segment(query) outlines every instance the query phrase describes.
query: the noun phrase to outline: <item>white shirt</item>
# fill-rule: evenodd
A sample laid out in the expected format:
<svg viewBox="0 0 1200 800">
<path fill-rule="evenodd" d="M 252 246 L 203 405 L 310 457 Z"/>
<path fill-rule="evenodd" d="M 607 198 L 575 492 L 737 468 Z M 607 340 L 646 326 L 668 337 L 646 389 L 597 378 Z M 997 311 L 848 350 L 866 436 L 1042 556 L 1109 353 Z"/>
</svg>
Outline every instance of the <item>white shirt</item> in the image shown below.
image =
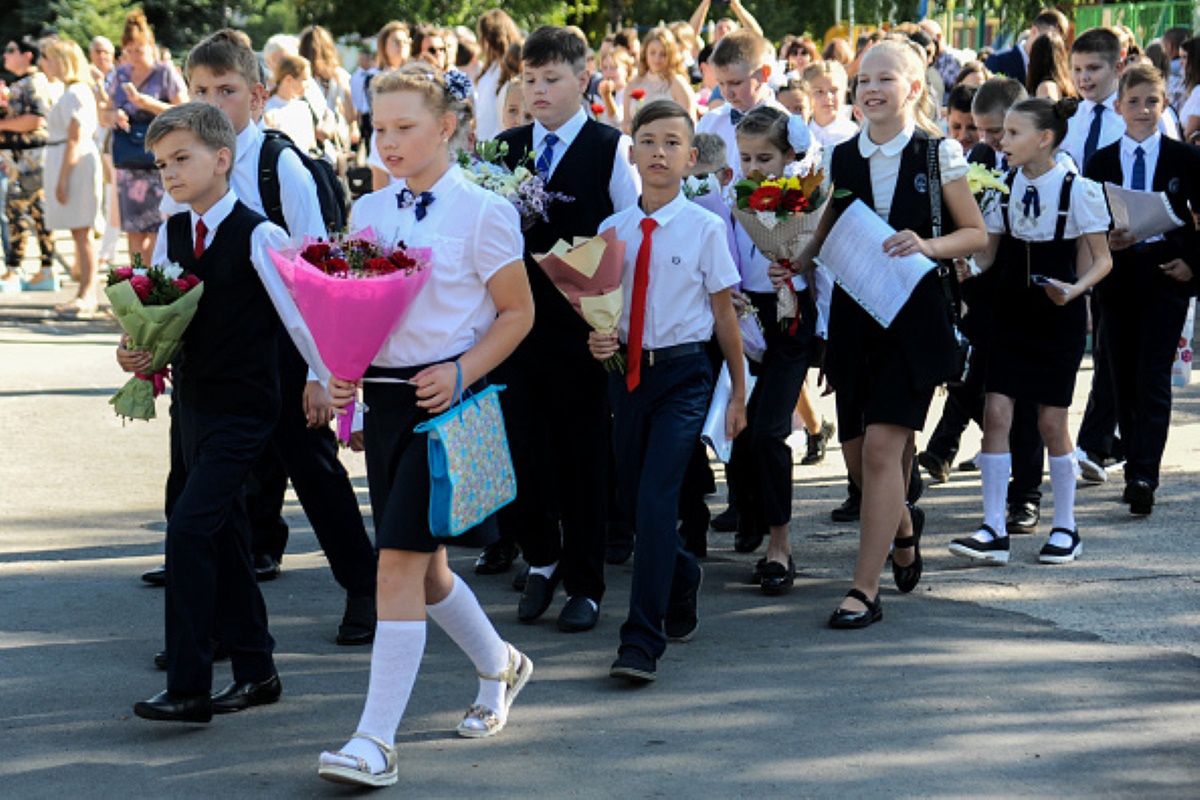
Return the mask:
<svg viewBox="0 0 1200 800">
<path fill-rule="evenodd" d="M 712 336 L 714 324 L 710 295 L 737 285 L 740 278 L 729 251 L 724 223 L 719 217 L 687 199 L 681 191 L 675 199 L 650 215 L 659 225 L 653 232 L 643 332 L 643 348 L 656 349 L 695 342 L 708 342 Z M 618 332 L 621 341 L 627 342 L 637 255 L 642 241 L 641 221 L 648 215 L 636 204 L 613 214 L 600 224 L 599 232 L 614 228 L 618 238 L 625 242 L 623 285 L 624 301 Z"/>
<path fill-rule="evenodd" d="M 629 153 L 632 142 L 629 136 L 621 135 L 614 157 L 608 192 L 614 209 L 623 209 L 636 205 L 640 194 L 640 177 L 629 161 Z M 587 115 L 581 107 L 569 120 L 553 132 L 559 139 L 553 148 L 549 173 L 552 177 L 563 157 L 588 120 Z M 535 160 L 541 156 L 546 136 L 551 132 L 536 120 L 533 124 L 532 143 Z"/>
<path fill-rule="evenodd" d="M 269 250 L 281 251 L 290 245 L 288 232 L 268 221 L 258 225 L 252 232 L 250 259 L 285 328 L 310 369 L 310 377 L 315 376 L 325 384 L 331 374 L 322 361 L 315 343 L 292 298 L 269 255 Z M 197 222 L 202 219 L 206 227 L 205 248 L 211 246 L 219 227 L 234 209 L 239 199 L 232 189 L 202 215 L 189 208 L 191 237 L 190 242 L 193 248 Z M 168 224 L 164 221 L 159 229 L 152 257 L 152 264 L 163 265 L 168 264 Z"/>
<path fill-rule="evenodd" d="M 815 118 L 809 121 L 808 126 L 814 140 L 824 148 L 830 149 L 851 138 L 858 133 L 859 128 L 857 124 L 850 119 L 838 116 L 829 125 L 823 126 L 817 123 Z"/>
<path fill-rule="evenodd" d="M 717 108 L 703 115 L 696 126 L 696 133 L 718 134 L 724 141 L 726 145 L 728 163 L 733 170 L 735 181 L 743 177 L 740 154 L 736 137 L 736 129 L 732 121 L 732 115 L 733 109 L 730 103 L 726 102 Z M 787 113 L 786 109 L 775 100 L 773 94 L 754 106 L 766 105 L 777 108 Z"/>
<path fill-rule="evenodd" d="M 1143 151 L 1143 159 L 1145 171 L 1145 180 L 1143 186 L 1137 188 L 1142 191 L 1153 191 L 1153 183 L 1163 135 L 1160 131 L 1156 131 L 1142 143 L 1134 140 L 1127 135 L 1123 136 L 1120 141 L 1120 157 L 1123 179 L 1122 183 L 1123 188 L 1134 189 L 1132 182 L 1134 165 L 1136 161 L 1136 149 L 1140 147 Z M 1161 234 L 1144 240 L 1146 242 L 1155 242 L 1164 240 Z"/>
<path fill-rule="evenodd" d="M 1194 87 L 1183 104 L 1179 114 L 1181 126 L 1186 129 L 1189 119 L 1195 116 L 1200 116 L 1200 85 Z"/>
<path fill-rule="evenodd" d="M 1075 114 L 1068 122 L 1068 131 L 1058 150 L 1068 153 L 1082 172 L 1084 165 L 1084 153 L 1087 137 L 1092 124 L 1096 103 L 1088 100 L 1081 101 Z M 1103 107 L 1101 127 L 1096 149 L 1098 150 L 1117 141 L 1125 133 L 1125 121 L 1115 110 L 1116 92 L 1101 103 Z M 1173 120 L 1166 113 L 1160 118 L 1159 131 L 1172 138 L 1178 138 L 1178 132 Z"/>
<path fill-rule="evenodd" d="M 352 208 L 349 228 L 352 232 L 371 226 L 383 243 L 392 244 L 403 241 L 407 246 L 432 248 L 432 272 L 407 314 L 389 337 L 372 363 L 382 367 L 410 367 L 442 362 L 457 357 L 474 346 L 494 322 L 497 312 L 486 284 L 501 268 L 523 260 L 523 241 L 518 214 L 509 201 L 464 179 L 458 166 L 451 166 L 430 190 L 435 197 L 422 221 L 416 221 L 415 206 L 398 209 L 398 195 L 405 185 L 403 180 L 360 198 Z"/>
<path fill-rule="evenodd" d="M 364 69 L 360 67 L 355 70 L 350 79 L 351 101 L 356 111 L 361 114 L 370 114 L 370 103 L 369 90 L 367 84 L 369 79 L 380 71 L 376 68 Z"/>
<path fill-rule="evenodd" d="M 313 116 L 316 110 L 304 99 L 281 100 L 278 96 L 272 96 L 264 105 L 264 120 L 269 122 L 266 127 L 274 128 L 287 134 L 302 152 L 312 155 L 318 152 L 315 126 Z"/>
<path fill-rule="evenodd" d="M 1069 171 L 1062 163 L 1056 163 L 1054 167 L 1036 179 L 1030 180 L 1021 169 L 1017 173 L 1009 197 L 1009 217 L 1014 238 L 1030 242 L 1053 241 L 1057 224 L 1058 209 L 1063 180 Z M 1072 186 L 1068 214 L 1064 232 L 1064 239 L 1076 239 L 1087 233 L 1106 233 L 1111 223 L 1103 190 L 1100 184 L 1077 175 Z M 1004 234 L 1005 228 L 1000 202 L 990 205 L 984 217 L 989 234 Z M 1032 185 L 1037 189 L 1040 208 L 1040 215 L 1025 217 L 1023 203 L 1026 187 Z"/>
<path fill-rule="evenodd" d="M 899 175 L 903 151 L 913 136 L 915 125 L 911 123 L 888 142 L 877 144 L 870 140 L 869 126 L 865 126 L 858 140 L 859 154 L 869 162 L 875 212 L 885 221 L 889 218 L 897 180 Z M 965 176 L 969 168 L 959 143 L 951 139 L 944 139 L 938 151 L 942 185 Z M 832 174 L 827 162 L 825 174 L 828 178 Z M 828 161 L 832 158 L 833 148 L 828 150 Z"/>
<path fill-rule="evenodd" d="M 286 150 L 280 154 L 277 169 L 283 217 L 293 241 L 300 244 L 306 238 L 323 238 L 327 235 L 313 178 L 294 151 Z M 258 183 L 258 171 L 263 139 L 262 130 L 252 122 L 237 135 L 235 161 L 230 178 L 231 188 L 244 205 L 259 214 L 265 214 Z M 187 209 L 171 199 L 170 194 L 165 194 L 159 210 L 165 215 L 169 216 Z"/>
<path fill-rule="evenodd" d="M 497 92 L 501 65 L 495 61 L 479 78 L 475 87 L 475 132 L 477 141 L 491 140 L 501 131 L 500 116 L 500 98 Z"/>
</svg>

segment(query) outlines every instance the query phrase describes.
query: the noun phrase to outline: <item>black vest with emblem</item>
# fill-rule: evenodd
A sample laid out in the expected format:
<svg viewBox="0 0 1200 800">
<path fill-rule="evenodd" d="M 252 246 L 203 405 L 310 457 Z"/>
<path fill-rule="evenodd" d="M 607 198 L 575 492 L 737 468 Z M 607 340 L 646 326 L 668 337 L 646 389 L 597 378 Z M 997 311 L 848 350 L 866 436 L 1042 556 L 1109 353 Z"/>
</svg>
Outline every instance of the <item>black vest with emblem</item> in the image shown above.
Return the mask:
<svg viewBox="0 0 1200 800">
<path fill-rule="evenodd" d="M 569 242 L 575 237 L 590 237 L 596 234 L 601 223 L 614 212 L 609 186 L 620 135 L 618 130 L 588 119 L 561 158 L 546 187 L 548 191 L 561 193 L 572 200 L 552 202 L 548 209 L 549 221 L 539 221 L 524 231 L 525 260 L 536 308 L 534 330 L 527 340 L 532 346 L 547 348 L 556 353 L 592 359 L 587 347 L 589 327 L 570 305 L 532 258 L 532 254 L 547 253 L 560 238 Z M 528 159 L 533 150 L 533 128 L 531 124 L 504 131 L 496 138 L 508 144 L 507 164 L 511 169 L 525 163 L 532 170 L 533 164 Z"/>
<path fill-rule="evenodd" d="M 175 387 L 180 402 L 201 413 L 275 418 L 279 407 L 278 358 L 277 338 L 282 325 L 250 257 L 252 232 L 267 219 L 238 202 L 218 227 L 211 243 L 198 260 L 194 255 L 190 212 L 173 215 L 167 222 L 168 259 L 199 276 L 205 287 L 196 313 L 186 331 L 175 378 Z"/>
<path fill-rule="evenodd" d="M 904 359 L 915 390 L 925 389 L 947 380 L 956 370 L 955 342 L 950 308 L 935 269 L 920 282 L 889 328 L 884 329 L 839 287 L 835 287 L 831 304 L 825 371 L 833 386 L 861 379 L 863 366 L 879 359 Z M 925 239 L 932 236 L 932 214 L 928 183 L 928 147 L 932 140 L 926 132 L 916 128 L 901 155 L 901 162 L 887 223 L 897 231 L 908 229 Z M 860 155 L 858 138 L 862 133 L 834 148 L 830 176 L 836 189 L 850 192 L 848 196 L 832 199 L 834 213 L 841 214 L 856 198 L 873 210 L 874 202 L 869 160 Z M 953 217 L 943 208 L 943 235 L 953 232 Z"/>
</svg>

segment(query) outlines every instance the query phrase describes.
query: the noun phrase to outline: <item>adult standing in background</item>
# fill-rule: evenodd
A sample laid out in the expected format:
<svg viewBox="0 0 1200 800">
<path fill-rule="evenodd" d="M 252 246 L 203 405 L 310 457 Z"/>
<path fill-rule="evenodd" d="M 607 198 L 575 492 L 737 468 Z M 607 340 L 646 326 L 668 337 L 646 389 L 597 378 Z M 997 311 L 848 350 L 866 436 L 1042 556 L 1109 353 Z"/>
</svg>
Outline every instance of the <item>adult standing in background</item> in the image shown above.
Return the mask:
<svg viewBox="0 0 1200 800">
<path fill-rule="evenodd" d="M 1030 57 L 1025 84 L 1029 96 L 1044 97 L 1054 102 L 1065 97 L 1075 97 L 1077 93 L 1070 72 L 1068 51 L 1062 37 L 1055 32 L 1051 31 L 1038 37 L 1030 49 Z"/>
<path fill-rule="evenodd" d="M 358 143 L 358 128 L 355 110 L 351 97 L 349 73 L 342 67 L 336 44 L 330 32 L 325 27 L 314 25 L 301 30 L 299 41 L 299 55 L 309 61 L 313 84 L 319 91 L 329 111 L 317 130 L 318 139 L 327 152 L 335 150 L 339 158 Z"/>
<path fill-rule="evenodd" d="M 479 142 L 492 139 L 502 130 L 500 122 L 500 90 L 508 81 L 502 80 L 504 69 L 504 60 L 510 46 L 520 42 L 521 34 L 511 17 L 501 9 L 492 9 L 481 15 L 477 23 L 477 34 L 481 52 L 481 71 L 476 88 L 475 101 L 476 137 Z"/>
<path fill-rule="evenodd" d="M 151 263 L 155 241 L 162 218 L 159 208 L 164 195 L 164 188 L 152 157 L 144 148 L 145 133 L 153 119 L 168 108 L 187 101 L 187 91 L 181 77 L 173 67 L 159 62 L 154 34 L 142 10 L 134 10 L 127 15 L 121 44 L 124 63 L 116 69 L 108 87 L 113 106 L 105 113 L 105 124 L 113 129 L 113 153 L 122 230 L 127 234 L 130 255 L 139 254 L 146 265 Z"/>
<path fill-rule="evenodd" d="M 1009 49 L 995 53 L 985 60 L 985 66 L 993 72 L 1016 80 L 1024 84 L 1026 79 L 1031 47 L 1038 37 L 1045 33 L 1052 31 L 1057 32 L 1065 41 L 1068 34 L 1069 24 L 1064 14 L 1053 7 L 1042 10 L 1034 19 L 1026 33 L 1025 38 Z"/>
<path fill-rule="evenodd" d="M 110 131 L 102 125 L 97 128 L 95 139 L 102 165 L 103 191 L 101 201 L 102 216 L 101 225 L 103 236 L 96 259 L 98 273 L 115 259 L 121 231 L 114 171 L 109 150 Z M 115 47 L 107 37 L 97 36 L 91 40 L 89 51 L 92 86 L 101 120 L 112 103 L 106 90 L 116 66 Z"/>
<path fill-rule="evenodd" d="M 64 91 L 47 115 L 47 144 L 44 172 L 47 190 L 45 211 L 47 227 L 53 230 L 70 230 L 74 244 L 75 262 L 73 270 L 79 282 L 76 297 L 56 308 L 60 313 L 88 316 L 95 312 L 97 303 L 94 291 L 96 272 L 92 235 L 99 213 L 102 190 L 102 167 L 94 136 L 99 127 L 97 102 L 90 83 L 91 74 L 88 61 L 79 45 L 68 39 L 49 39 L 42 46 L 42 66 L 47 77 L 63 83 Z"/>
<path fill-rule="evenodd" d="M 1183 100 L 1179 115 L 1184 141 L 1193 144 L 1197 143 L 1197 136 L 1200 132 L 1200 37 L 1193 37 L 1184 42 L 1180 49 L 1181 59 L 1183 66 L 1182 76 Z"/>
</svg>

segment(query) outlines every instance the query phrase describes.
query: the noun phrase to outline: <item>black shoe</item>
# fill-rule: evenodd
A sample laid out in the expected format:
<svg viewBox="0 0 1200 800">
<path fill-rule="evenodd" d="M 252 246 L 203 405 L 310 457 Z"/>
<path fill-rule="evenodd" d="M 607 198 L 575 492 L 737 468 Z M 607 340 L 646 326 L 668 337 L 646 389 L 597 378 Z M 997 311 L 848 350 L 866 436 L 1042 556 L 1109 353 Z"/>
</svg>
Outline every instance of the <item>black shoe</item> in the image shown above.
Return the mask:
<svg viewBox="0 0 1200 800">
<path fill-rule="evenodd" d="M 794 585 L 796 570 L 793 558 L 789 555 L 787 565 L 774 561 L 766 561 L 759 572 L 759 585 L 763 594 L 771 596 L 783 595 Z"/>
<path fill-rule="evenodd" d="M 265 681 L 257 682 L 232 683 L 222 690 L 212 695 L 212 712 L 218 714 L 238 712 L 255 706 L 271 704 L 278 701 L 282 692 L 282 686 L 277 673 Z"/>
<path fill-rule="evenodd" d="M 908 593 L 914 590 L 919 583 L 923 570 L 923 561 L 920 550 L 920 540 L 925 523 L 925 511 L 917 506 L 910 506 L 910 512 L 912 519 L 912 532 L 910 536 L 896 538 L 893 543 L 895 549 L 914 548 L 914 559 L 912 563 L 906 566 L 898 566 L 893 557 L 892 568 L 895 583 L 900 593 Z"/>
<path fill-rule="evenodd" d="M 949 551 L 953 554 L 968 558 L 973 560 L 996 564 L 1007 564 L 1010 559 L 1010 536 L 999 537 L 995 530 L 986 524 L 981 524 L 978 529 L 990 534 L 992 538 L 986 541 L 977 540 L 974 536 L 960 538 L 952 540 L 949 546 Z"/>
<path fill-rule="evenodd" d="M 165 587 L 166 583 L 166 570 L 165 564 L 145 572 L 141 576 L 141 580 L 150 585 L 156 587 Z"/>
<path fill-rule="evenodd" d="M 935 484 L 941 484 L 948 481 L 950 472 L 950 465 L 946 460 L 935 454 L 929 451 L 923 451 L 917 455 L 917 461 L 920 467 L 924 468 L 932 483 Z"/>
<path fill-rule="evenodd" d="M 619 650 L 617 658 L 610 667 L 610 677 L 623 679 L 634 685 L 643 685 L 656 680 L 656 660 L 636 647 L 623 647 Z"/>
<path fill-rule="evenodd" d="M 822 462 L 826 454 L 828 443 L 836 432 L 836 427 L 831 423 L 823 420 L 819 432 L 815 435 L 806 433 L 806 454 L 801 460 L 801 465 L 815 465 Z"/>
<path fill-rule="evenodd" d="M 519 569 L 513 578 L 512 585 L 513 589 L 518 592 L 523 592 L 527 582 L 530 568 L 528 564 L 526 564 Z"/>
<path fill-rule="evenodd" d="M 738 530 L 739 515 L 736 507 L 730 504 L 725 510 L 712 518 L 710 523 L 712 530 L 721 533 L 734 533 Z"/>
<path fill-rule="evenodd" d="M 634 549 L 634 543 L 631 537 L 628 541 L 609 542 L 606 546 L 605 555 L 605 560 L 606 564 L 615 566 L 624 564 L 632 557 Z"/>
<path fill-rule="evenodd" d="M 1051 545 L 1049 539 L 1039 552 L 1039 562 L 1049 564 L 1066 564 L 1076 560 L 1082 552 L 1082 542 L 1077 530 L 1071 530 L 1063 528 L 1051 528 L 1051 539 L 1056 532 L 1064 533 L 1070 536 L 1070 544 L 1065 547 Z"/>
<path fill-rule="evenodd" d="M 474 565 L 474 572 L 478 575 L 488 575 L 501 574 L 509 571 L 518 552 L 516 543 L 500 541 L 486 546 L 477 558 Z"/>
<path fill-rule="evenodd" d="M 860 517 L 861 501 L 861 495 L 857 494 L 848 495 L 845 501 L 831 512 L 831 519 L 835 522 L 841 523 L 858 521 Z"/>
<path fill-rule="evenodd" d="M 979 467 L 975 459 L 977 457 L 973 457 L 960 462 L 957 467 L 958 471 L 963 472 L 975 472 L 979 471 Z"/>
<path fill-rule="evenodd" d="M 174 696 L 165 690 L 147 700 L 134 703 L 133 710 L 136 715 L 147 720 L 199 723 L 206 723 L 211 721 L 213 714 L 213 702 L 208 694 L 192 696 Z"/>
<path fill-rule="evenodd" d="M 767 558 L 764 556 L 756 561 L 747 581 L 747 585 L 759 586 L 761 583 L 763 571 L 767 563 Z"/>
<path fill-rule="evenodd" d="M 281 570 L 281 565 L 274 557 L 268 554 L 255 554 L 253 557 L 253 563 L 256 580 L 262 582 L 274 580 L 279 577 Z"/>
<path fill-rule="evenodd" d="M 1031 501 L 1020 501 L 1009 504 L 1006 528 L 1010 534 L 1034 534 L 1040 521 L 1040 508 L 1038 503 Z"/>
<path fill-rule="evenodd" d="M 553 602 L 555 591 L 560 580 L 560 571 L 556 569 L 552 577 L 547 578 L 539 574 L 530 573 L 518 604 L 518 619 L 522 622 L 533 622 L 543 615 Z"/>
<path fill-rule="evenodd" d="M 734 541 L 734 548 L 736 552 L 746 554 L 751 553 L 758 549 L 761 545 L 766 536 L 767 531 L 763 528 L 758 529 L 751 531 L 740 530 L 736 533 Z"/>
<path fill-rule="evenodd" d="M 704 576 L 703 569 L 700 569 L 699 574 L 694 584 L 671 600 L 664 619 L 664 632 L 667 639 L 672 642 L 686 642 L 691 640 L 698 628 L 699 623 L 698 610 L 698 599 Z"/>
<path fill-rule="evenodd" d="M 213 658 L 214 662 L 221 662 L 229 659 L 229 652 L 219 643 L 213 642 Z M 166 649 L 155 653 L 153 657 L 153 662 L 157 670 L 164 671 L 167 669 L 167 654 Z"/>
<path fill-rule="evenodd" d="M 589 631 L 595 627 L 599 618 L 598 604 L 594 606 L 593 601 L 583 596 L 574 596 L 569 598 L 561 611 L 557 620 L 557 626 L 560 631 L 569 633 Z"/>
<path fill-rule="evenodd" d="M 872 602 L 862 591 L 853 588 L 845 595 L 858 600 L 866 606 L 866 610 L 858 611 L 851 611 L 840 607 L 835 609 L 828 622 L 829 627 L 836 629 L 859 629 L 864 628 L 882 619 L 882 606 L 880 597 L 878 593 Z"/>
<path fill-rule="evenodd" d="M 1136 479 L 1127 483 L 1123 495 L 1123 501 L 1129 504 L 1131 513 L 1140 516 L 1151 515 L 1155 499 L 1154 490 L 1146 480 Z"/>
<path fill-rule="evenodd" d="M 376 608 L 376 600 L 374 596 L 347 596 L 342 620 L 337 631 L 336 644 L 345 646 L 368 645 L 373 643 L 377 619 Z"/>
</svg>

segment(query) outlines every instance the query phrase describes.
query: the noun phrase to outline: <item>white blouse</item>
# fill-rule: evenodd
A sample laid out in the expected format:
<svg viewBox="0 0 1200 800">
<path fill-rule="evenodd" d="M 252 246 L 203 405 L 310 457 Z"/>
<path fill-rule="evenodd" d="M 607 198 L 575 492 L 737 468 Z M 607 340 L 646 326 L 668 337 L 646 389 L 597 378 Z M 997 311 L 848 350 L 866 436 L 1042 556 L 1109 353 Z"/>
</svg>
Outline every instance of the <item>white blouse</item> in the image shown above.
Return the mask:
<svg viewBox="0 0 1200 800">
<path fill-rule="evenodd" d="M 884 220 L 889 219 L 895 188 L 899 174 L 903 152 L 913 135 L 915 127 L 911 124 L 886 143 L 876 144 L 869 138 L 869 127 L 865 126 L 857 141 L 860 156 L 869 160 L 875 212 Z M 943 185 L 966 176 L 969 167 L 959 143 L 951 139 L 943 139 L 938 151 L 941 175 Z M 832 147 L 829 151 L 831 157 Z"/>
<path fill-rule="evenodd" d="M 492 140 L 501 130 L 500 97 L 497 92 L 499 83 L 500 63 L 495 61 L 479 78 L 475 88 L 475 133 L 477 141 Z"/>
<path fill-rule="evenodd" d="M 1040 242 L 1053 240 L 1057 223 L 1057 215 L 1063 180 L 1069 171 L 1060 163 L 1056 163 L 1052 169 L 1032 181 L 1022 171 L 1018 171 L 1010 193 L 1009 214 L 1013 236 L 1023 241 Z M 1076 239 L 1085 234 L 1107 232 L 1111 223 L 1103 189 L 1099 183 L 1077 175 L 1072 187 L 1064 238 Z M 985 221 L 989 234 L 1004 234 L 1005 228 L 1000 202 L 992 203 L 985 215 Z M 1028 186 L 1036 187 L 1040 212 L 1035 216 L 1031 205 L 1031 214 L 1026 217 L 1023 199 Z"/>
<path fill-rule="evenodd" d="M 522 261 L 523 241 L 518 214 L 508 201 L 467 181 L 457 166 L 451 166 L 430 190 L 435 199 L 426 206 L 426 217 L 417 222 L 414 205 L 398 208 L 398 195 L 404 187 L 403 180 L 360 198 L 352 208 L 349 229 L 356 232 L 370 226 L 385 244 L 404 242 L 407 247 L 428 247 L 432 249 L 432 273 L 410 308 L 372 363 L 382 367 L 411 367 L 441 362 L 457 357 L 475 345 L 494 322 L 497 312 L 487 288 L 488 281 L 506 265 Z"/>
<path fill-rule="evenodd" d="M 813 119 L 809 121 L 808 126 L 814 141 L 827 149 L 831 149 L 835 146 L 853 137 L 859 130 L 858 125 L 850 119 L 839 116 L 827 126 L 822 126 Z"/>
</svg>

